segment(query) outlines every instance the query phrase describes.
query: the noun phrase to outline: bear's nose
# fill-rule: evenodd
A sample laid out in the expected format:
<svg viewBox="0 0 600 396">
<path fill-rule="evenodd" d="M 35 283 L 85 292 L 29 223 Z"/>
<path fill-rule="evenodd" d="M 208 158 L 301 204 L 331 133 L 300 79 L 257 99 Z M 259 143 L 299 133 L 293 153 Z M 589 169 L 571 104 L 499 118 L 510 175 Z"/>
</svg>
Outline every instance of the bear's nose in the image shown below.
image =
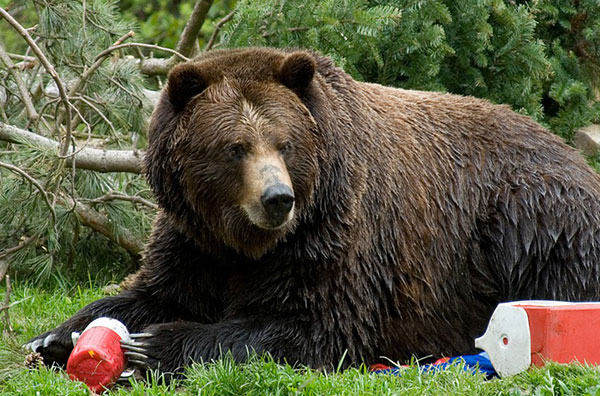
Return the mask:
<svg viewBox="0 0 600 396">
<path fill-rule="evenodd" d="M 278 183 L 267 188 L 262 194 L 261 199 L 262 204 L 268 216 L 273 220 L 277 222 L 283 222 L 283 221 L 292 208 L 295 200 L 292 189 L 288 186 L 284 184 Z"/>
</svg>

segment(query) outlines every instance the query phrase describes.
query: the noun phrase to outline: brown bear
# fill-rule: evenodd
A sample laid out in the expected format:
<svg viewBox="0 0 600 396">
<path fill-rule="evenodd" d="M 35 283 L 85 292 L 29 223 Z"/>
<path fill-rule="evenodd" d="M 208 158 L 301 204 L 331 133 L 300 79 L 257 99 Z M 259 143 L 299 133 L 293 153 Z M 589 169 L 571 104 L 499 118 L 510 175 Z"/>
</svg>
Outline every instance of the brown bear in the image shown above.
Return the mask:
<svg viewBox="0 0 600 396">
<path fill-rule="evenodd" d="M 355 81 L 325 57 L 305 51 L 252 48 L 211 52 L 173 69 L 151 120 L 146 158 L 147 176 L 161 209 L 145 254 L 145 263 L 132 286 L 118 295 L 93 302 L 57 328 L 32 340 L 32 347 L 42 353 L 45 361 L 64 364 L 71 349 L 70 332 L 82 330 L 94 317 L 107 316 L 122 320 L 132 331 L 145 333 L 127 347 L 131 363 L 172 373 L 195 361 L 209 361 L 228 351 L 238 360 L 246 359 L 248 351 L 268 352 L 277 360 L 319 367 L 337 365 L 345 354 L 344 364 L 375 363 L 383 356 L 401 360 L 417 356 L 453 355 L 474 352 L 474 338 L 481 334 L 497 303 L 517 299 L 595 300 L 600 299 L 600 178 L 572 148 L 528 118 L 483 100 L 442 93 L 403 90 Z"/>
</svg>

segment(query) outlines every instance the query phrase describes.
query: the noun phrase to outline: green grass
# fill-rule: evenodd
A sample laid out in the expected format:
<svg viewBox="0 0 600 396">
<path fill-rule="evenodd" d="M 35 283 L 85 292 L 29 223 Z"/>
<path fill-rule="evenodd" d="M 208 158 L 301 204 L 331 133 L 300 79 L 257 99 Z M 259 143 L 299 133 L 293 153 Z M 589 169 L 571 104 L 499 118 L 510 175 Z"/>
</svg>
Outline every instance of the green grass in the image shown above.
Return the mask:
<svg viewBox="0 0 600 396">
<path fill-rule="evenodd" d="M 155 376 L 146 381 L 132 380 L 128 385 L 118 385 L 105 395 L 318 395 L 522 395 L 540 396 L 555 395 L 577 395 L 600 396 L 600 369 L 575 365 L 549 365 L 540 369 L 534 369 L 511 378 L 487 380 L 481 375 L 474 375 L 464 371 L 459 366 L 434 374 L 421 372 L 415 367 L 406 370 L 401 377 L 368 373 L 364 367 L 349 369 L 342 372 L 326 372 L 277 364 L 267 357 L 253 357 L 247 364 L 236 365 L 229 359 L 223 359 L 209 364 L 192 366 L 188 371 L 186 379 L 166 385 Z M 103 296 L 102 290 L 83 287 L 73 290 L 41 290 L 16 284 L 11 298 L 11 302 L 22 301 L 10 309 L 11 321 L 15 332 L 11 335 L 4 333 L 0 339 L 0 396 L 31 395 L 90 395 L 84 384 L 70 381 L 63 371 L 46 369 L 28 370 L 23 365 L 25 354 L 20 348 L 29 338 L 51 328 L 88 303 Z M 4 329 L 3 317 L 0 317 L 0 329 Z"/>
</svg>

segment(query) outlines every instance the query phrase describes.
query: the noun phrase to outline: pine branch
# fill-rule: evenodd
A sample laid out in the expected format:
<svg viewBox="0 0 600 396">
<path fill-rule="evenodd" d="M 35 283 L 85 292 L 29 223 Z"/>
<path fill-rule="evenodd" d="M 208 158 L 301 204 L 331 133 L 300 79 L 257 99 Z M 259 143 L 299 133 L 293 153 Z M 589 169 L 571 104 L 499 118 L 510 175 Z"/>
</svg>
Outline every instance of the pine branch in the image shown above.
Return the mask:
<svg viewBox="0 0 600 396">
<path fill-rule="evenodd" d="M 66 135 L 63 143 L 61 147 L 59 156 L 63 158 L 66 156 L 69 150 L 72 132 L 71 125 L 71 107 L 64 84 L 58 75 L 53 66 L 48 60 L 45 55 L 29 34 L 26 29 L 7 12 L 0 6 L 0 14 L 24 39 L 50 75 L 56 84 L 59 91 L 60 98 L 63 103 L 67 120 L 65 124 L 66 130 Z"/>
<path fill-rule="evenodd" d="M 84 72 L 71 88 L 69 92 L 69 96 L 75 95 L 86 82 L 89 78 L 101 65 L 111 52 L 103 51 L 101 55 L 97 56 L 95 62 L 86 70 Z M 122 44 L 126 40 L 134 35 L 134 31 L 129 31 L 129 32 L 117 40 L 109 49 Z"/>
<path fill-rule="evenodd" d="M 90 148 L 83 148 L 72 157 L 67 157 L 67 163 L 70 167 L 75 159 L 75 168 L 104 172 L 118 172 L 143 173 L 143 151 L 137 150 L 109 150 Z M 34 133 L 0 122 L 0 140 L 19 144 L 23 143 L 48 149 L 58 149 L 59 143 L 55 141 Z M 67 155 L 73 154 L 73 148 L 69 147 Z"/>
<path fill-rule="evenodd" d="M 0 251 L 0 279 L 3 275 L 2 273 L 4 262 L 7 270 L 8 268 L 8 263 L 4 261 L 4 258 L 28 246 L 38 238 L 35 234 L 18 243 L 16 246 L 9 248 Z"/>
<path fill-rule="evenodd" d="M 137 47 L 153 49 L 171 53 L 175 58 L 179 58 L 178 62 L 179 61 L 189 61 L 190 59 L 184 55 L 179 52 L 178 51 L 156 45 L 141 43 L 127 43 L 123 44 L 117 44 L 108 48 L 100 53 L 96 58 L 97 59 L 104 56 L 117 49 L 131 47 Z"/>
<path fill-rule="evenodd" d="M 110 225 L 110 220 L 88 205 L 75 199 L 69 195 L 59 191 L 57 198 L 58 202 L 67 207 L 72 208 L 84 225 L 105 236 L 129 252 L 134 255 L 139 255 L 143 249 L 143 245 L 136 236 L 125 230 L 120 230 L 118 236 L 113 232 Z M 22 248 L 32 242 L 32 236 L 15 247 L 2 252 L 4 256 Z M 29 176 L 30 181 L 35 185 L 40 186 L 39 182 Z M 0 165 L 5 166 L 1 162 Z"/>
<path fill-rule="evenodd" d="M 213 0 L 197 0 L 193 10 L 186 24 L 176 48 L 178 52 L 179 52 L 186 56 L 193 56 L 194 45 L 197 44 L 198 35 L 203 24 L 206 18 L 207 14 L 213 3 Z"/>
<path fill-rule="evenodd" d="M 115 200 L 120 200 L 132 202 L 142 204 L 152 209 L 156 210 L 159 208 L 157 204 L 138 196 L 131 196 L 123 194 L 116 192 L 112 192 L 97 198 L 88 201 L 86 202 L 93 203 L 103 203 Z"/>
<path fill-rule="evenodd" d="M 18 174 L 24 178 L 35 187 L 36 187 L 44 199 L 47 204 L 52 216 L 52 224 L 55 225 L 56 223 L 56 213 L 54 208 L 52 204 L 49 199 L 48 194 L 44 189 L 41 184 L 26 172 L 18 167 L 4 162 L 0 162 L 0 167 L 6 168 L 13 172 Z"/>
<path fill-rule="evenodd" d="M 104 56 L 113 51 L 122 48 L 133 47 L 153 49 L 166 52 L 172 54 L 172 56 L 168 58 L 144 58 L 140 59 L 139 67 L 141 73 L 149 76 L 162 75 L 167 74 L 170 69 L 178 63 L 182 61 L 189 61 L 190 59 L 177 51 L 164 47 L 142 43 L 127 43 L 113 46 L 100 53 L 97 58 Z"/>
<path fill-rule="evenodd" d="M 75 200 L 68 195 L 62 194 L 60 199 L 65 206 L 69 207 L 73 207 L 75 212 L 78 216 L 82 223 L 84 225 L 105 236 L 122 247 L 134 256 L 140 255 L 145 245 L 135 236 L 125 230 L 120 230 L 117 236 L 111 229 L 109 220 L 87 204 Z"/>
<path fill-rule="evenodd" d="M 5 51 L 4 46 L 0 42 L 0 59 L 5 65 L 11 74 L 16 84 L 20 94 L 20 97 L 24 105 L 29 119 L 33 121 L 37 120 L 38 114 L 33 104 L 31 96 L 19 74 L 15 70 L 16 68 L 9 56 Z"/>
<path fill-rule="evenodd" d="M 68 208 L 72 208 L 84 225 L 105 236 L 132 254 L 138 256 L 143 249 L 143 243 L 140 242 L 139 239 L 126 230 L 120 230 L 117 236 L 111 229 L 110 220 L 88 205 L 75 199 L 69 195 L 59 191 L 57 197 L 57 201 Z M 28 180 L 37 187 L 41 187 L 40 183 L 30 176 L 27 176 Z M 15 248 L 11 248 L 9 254 L 23 247 L 19 245 Z M 31 243 L 31 241 L 27 240 L 22 243 Z M 0 166 L 7 165 L 0 162 Z"/>
</svg>

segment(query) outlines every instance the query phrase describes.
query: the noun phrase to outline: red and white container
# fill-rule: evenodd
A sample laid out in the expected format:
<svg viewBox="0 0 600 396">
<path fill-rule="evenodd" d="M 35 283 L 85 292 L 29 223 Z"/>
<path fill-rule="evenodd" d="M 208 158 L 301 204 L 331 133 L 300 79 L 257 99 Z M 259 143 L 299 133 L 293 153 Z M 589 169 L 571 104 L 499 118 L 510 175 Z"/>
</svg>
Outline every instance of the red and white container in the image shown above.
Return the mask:
<svg viewBox="0 0 600 396">
<path fill-rule="evenodd" d="M 71 379 L 85 382 L 94 393 L 100 393 L 116 382 L 126 366 L 126 358 L 120 344 L 120 340 L 130 340 L 129 332 L 124 324 L 115 319 L 103 317 L 91 322 L 77 339 L 77 333 L 73 333 L 74 348 L 68 360 L 66 370 Z"/>
<path fill-rule="evenodd" d="M 475 340 L 475 346 L 486 351 L 495 370 L 501 376 L 513 375 L 528 369 L 531 365 L 542 366 L 546 360 L 562 363 L 576 362 L 591 364 L 600 364 L 600 302 L 574 303 L 555 301 L 538 301 L 519 301 L 499 304 L 491 317 L 486 333 Z"/>
</svg>

